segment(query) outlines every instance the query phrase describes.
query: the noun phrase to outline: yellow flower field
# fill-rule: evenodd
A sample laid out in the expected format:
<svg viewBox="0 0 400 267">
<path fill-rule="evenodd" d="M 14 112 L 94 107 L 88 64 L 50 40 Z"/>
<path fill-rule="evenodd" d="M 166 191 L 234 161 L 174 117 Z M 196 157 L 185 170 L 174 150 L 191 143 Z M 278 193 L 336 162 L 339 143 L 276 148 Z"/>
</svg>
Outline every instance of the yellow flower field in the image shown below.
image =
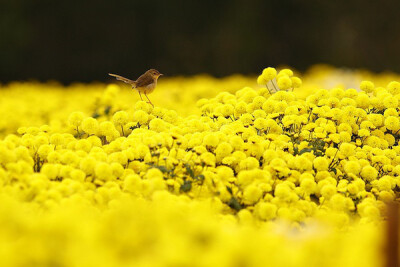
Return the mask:
<svg viewBox="0 0 400 267">
<path fill-rule="evenodd" d="M 15 82 L 0 87 L 0 262 L 3 266 L 385 266 L 385 223 L 387 216 L 386 203 L 398 200 L 400 189 L 400 104 L 400 76 L 392 73 L 374 74 L 367 71 L 343 70 L 321 65 L 301 74 L 288 69 L 265 68 L 259 77 L 234 76 L 218 79 L 203 75 L 192 77 L 161 78 L 155 92 L 149 96 L 156 107 L 140 100 L 139 95 L 123 84 L 113 83 L 74 84 L 63 86 L 57 83 Z"/>
</svg>

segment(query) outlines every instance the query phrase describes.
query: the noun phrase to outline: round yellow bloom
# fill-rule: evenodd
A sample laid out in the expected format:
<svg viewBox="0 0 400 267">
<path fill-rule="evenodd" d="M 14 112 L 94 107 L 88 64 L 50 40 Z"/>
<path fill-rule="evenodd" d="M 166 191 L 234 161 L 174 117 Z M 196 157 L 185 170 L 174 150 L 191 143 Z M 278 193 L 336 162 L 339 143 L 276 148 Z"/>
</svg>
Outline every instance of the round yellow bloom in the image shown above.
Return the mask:
<svg viewBox="0 0 400 267">
<path fill-rule="evenodd" d="M 393 95 L 397 95 L 400 94 L 400 82 L 395 81 L 391 81 L 387 86 L 388 91 Z"/>
<path fill-rule="evenodd" d="M 56 179 L 59 174 L 60 168 L 60 166 L 56 164 L 54 164 L 44 163 L 41 169 L 41 173 L 45 175 L 51 180 L 52 180 Z"/>
<path fill-rule="evenodd" d="M 220 111 L 222 115 L 222 116 L 227 117 L 228 117 L 234 114 L 234 109 L 233 105 L 229 104 L 226 104 L 221 107 Z"/>
<path fill-rule="evenodd" d="M 269 81 L 270 80 L 274 79 L 276 77 L 277 73 L 276 69 L 271 67 L 269 67 L 264 69 L 261 76 L 263 76 L 265 80 Z"/>
<path fill-rule="evenodd" d="M 144 112 L 146 111 L 141 110 L 137 110 L 133 115 L 133 120 L 138 122 L 138 123 L 142 124 L 142 125 L 147 123 L 149 119 L 148 113 Z"/>
<path fill-rule="evenodd" d="M 370 136 L 370 131 L 366 129 L 360 129 L 358 132 L 358 136 L 362 137 L 366 137 Z"/>
<path fill-rule="evenodd" d="M 257 205 L 257 209 L 258 215 L 261 219 L 266 220 L 270 220 L 275 218 L 277 213 L 277 206 L 271 203 L 262 202 Z"/>
<path fill-rule="evenodd" d="M 374 83 L 373 83 L 370 81 L 362 81 L 360 85 L 360 89 L 367 93 L 369 93 L 373 92 L 373 91 L 375 87 Z"/>
<path fill-rule="evenodd" d="M 211 147 L 213 148 L 217 147 L 219 143 L 219 139 L 217 135 L 213 133 L 210 133 L 205 136 L 203 141 L 203 145 L 207 147 Z"/>
<path fill-rule="evenodd" d="M 291 80 L 293 88 L 297 88 L 301 87 L 302 83 L 302 80 L 298 77 L 291 77 Z"/>
<path fill-rule="evenodd" d="M 279 89 L 284 90 L 289 90 L 287 89 L 292 88 L 292 80 L 287 76 L 283 76 L 279 77 L 277 81 L 277 86 L 278 84 Z"/>
<path fill-rule="evenodd" d="M 95 174 L 96 178 L 97 178 L 104 181 L 112 180 L 113 178 L 113 174 L 111 166 L 109 164 L 102 162 L 98 162 L 95 167 Z"/>
<path fill-rule="evenodd" d="M 308 195 L 313 194 L 316 192 L 317 186 L 314 180 L 312 179 L 303 179 L 300 184 L 300 188 Z"/>
<path fill-rule="evenodd" d="M 263 118 L 257 118 L 254 122 L 254 127 L 259 130 L 266 130 L 267 128 L 267 120 Z"/>
<path fill-rule="evenodd" d="M 386 109 L 387 108 L 398 108 L 399 104 L 399 103 L 398 99 L 392 96 L 388 96 L 384 98 L 383 103 Z"/>
<path fill-rule="evenodd" d="M 44 144 L 46 145 L 41 145 L 38 150 L 38 154 L 42 159 L 46 159 L 50 152 L 54 151 L 54 150 L 53 146 L 49 145 L 48 145 Z"/>
<path fill-rule="evenodd" d="M 115 113 L 112 118 L 113 122 L 116 126 L 120 126 L 126 124 L 128 121 L 128 113 L 124 111 L 119 111 Z"/>
<path fill-rule="evenodd" d="M 364 179 L 368 181 L 372 181 L 376 179 L 378 175 L 378 171 L 373 167 L 369 165 L 365 166 L 364 166 L 361 171 L 360 176 Z"/>
<path fill-rule="evenodd" d="M 341 143 L 339 150 L 343 156 L 348 157 L 353 156 L 355 152 L 355 147 L 356 149 L 355 145 L 348 143 L 343 143 L 342 145 Z"/>
<path fill-rule="evenodd" d="M 397 131 L 400 127 L 400 122 L 398 117 L 392 116 L 390 116 L 385 119 L 384 124 L 387 129 L 393 131 Z"/>
<path fill-rule="evenodd" d="M 351 174 L 358 175 L 360 173 L 361 169 L 361 167 L 358 161 L 347 161 L 344 166 L 344 170 L 345 170 L 347 174 Z"/>
<path fill-rule="evenodd" d="M 166 130 L 166 126 L 164 121 L 158 118 L 155 118 L 151 120 L 149 124 L 150 129 L 157 132 L 162 132 Z"/>
<path fill-rule="evenodd" d="M 286 75 L 290 77 L 293 76 L 293 71 L 289 69 L 282 69 L 281 71 L 280 69 L 279 75 Z"/>
<path fill-rule="evenodd" d="M 202 162 L 208 166 L 212 166 L 214 167 L 216 162 L 215 155 L 209 152 L 207 152 L 202 154 L 201 153 L 200 159 L 201 157 Z"/>
<path fill-rule="evenodd" d="M 75 147 L 76 150 L 82 150 L 86 152 L 89 152 L 92 147 L 92 143 L 88 140 L 87 139 L 83 139 L 78 141 L 77 140 Z"/>
<path fill-rule="evenodd" d="M 258 76 L 257 80 L 257 84 L 260 85 L 266 85 L 268 82 L 267 78 L 265 76 L 261 75 L 259 76 Z"/>
<path fill-rule="evenodd" d="M 90 156 L 83 158 L 80 163 L 80 169 L 86 173 L 88 175 L 93 175 L 96 165 L 97 162 L 95 158 Z"/>
<path fill-rule="evenodd" d="M 283 200 L 290 201 L 292 193 L 291 189 L 285 184 L 278 184 L 275 188 L 274 195 L 275 193 L 275 196 Z"/>
<path fill-rule="evenodd" d="M 260 198 L 262 194 L 262 191 L 255 185 L 250 185 L 246 187 L 243 194 L 243 200 L 245 204 L 250 205 L 256 203 Z"/>
<path fill-rule="evenodd" d="M 329 162 L 325 157 L 316 157 L 313 162 L 314 168 L 318 171 L 324 171 L 328 170 Z"/>
<path fill-rule="evenodd" d="M 393 185 L 392 180 L 391 182 L 391 177 L 387 176 L 384 176 L 378 180 L 377 181 L 377 186 L 380 191 L 390 191 L 392 189 Z"/>
<path fill-rule="evenodd" d="M 241 161 L 240 164 L 240 169 L 243 170 L 249 170 L 254 169 L 259 167 L 259 162 L 256 158 L 252 157 L 247 157 L 247 158 Z"/>
<path fill-rule="evenodd" d="M 335 186 L 331 184 L 327 184 L 323 186 L 320 191 L 321 196 L 322 196 L 327 199 L 330 199 L 336 192 L 337 191 L 336 186 Z"/>
<path fill-rule="evenodd" d="M 74 112 L 70 114 L 68 118 L 68 123 L 73 126 L 76 127 L 80 126 L 81 122 L 83 121 L 84 115 L 82 112 Z"/>
<path fill-rule="evenodd" d="M 83 119 L 81 126 L 82 130 L 88 134 L 91 135 L 96 135 L 98 131 L 99 125 L 97 120 L 91 117 L 86 117 L 88 118 Z"/>
</svg>

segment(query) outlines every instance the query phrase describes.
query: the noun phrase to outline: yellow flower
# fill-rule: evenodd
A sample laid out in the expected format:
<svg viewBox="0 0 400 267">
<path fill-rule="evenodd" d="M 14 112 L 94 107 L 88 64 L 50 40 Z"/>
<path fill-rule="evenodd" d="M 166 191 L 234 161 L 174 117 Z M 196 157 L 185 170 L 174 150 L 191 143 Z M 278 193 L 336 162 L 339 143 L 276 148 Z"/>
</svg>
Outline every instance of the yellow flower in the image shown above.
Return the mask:
<svg viewBox="0 0 400 267">
<path fill-rule="evenodd" d="M 360 89 L 367 93 L 371 93 L 373 92 L 375 87 L 374 83 L 373 83 L 370 81 L 362 81 L 360 85 Z"/>
<path fill-rule="evenodd" d="M 316 157 L 313 162 L 314 168 L 318 171 L 324 171 L 328 170 L 329 162 L 325 157 Z"/>
<path fill-rule="evenodd" d="M 347 174 L 351 174 L 358 175 L 360 173 L 361 169 L 361 167 L 358 161 L 347 161 L 344 166 L 344 170 L 345 170 Z"/>
<path fill-rule="evenodd" d="M 400 82 L 395 81 L 391 81 L 387 86 L 388 91 L 393 95 L 397 95 L 400 94 Z"/>
<path fill-rule="evenodd" d="M 288 185 L 281 183 L 282 184 L 278 184 L 275 188 L 274 195 L 278 198 L 283 200 L 284 201 L 289 201 L 294 200 L 294 194 Z"/>
<path fill-rule="evenodd" d="M 279 77 L 277 80 L 277 84 L 279 88 L 279 89 L 284 90 L 289 90 L 287 89 L 292 88 L 292 80 L 287 76 L 286 75 Z"/>
<path fill-rule="evenodd" d="M 205 165 L 214 167 L 216 162 L 215 155 L 209 152 L 208 152 L 201 154 L 201 156 L 200 157 L 202 161 Z"/>
<path fill-rule="evenodd" d="M 263 220 L 270 220 L 275 218 L 277 213 L 277 206 L 271 203 L 262 202 L 257 205 L 257 212 L 259 217 Z"/>
<path fill-rule="evenodd" d="M 50 152 L 52 152 L 54 150 L 52 146 L 50 145 L 48 145 L 44 144 L 46 145 L 41 145 L 38 150 L 38 154 L 42 159 L 46 159 Z"/>
<path fill-rule="evenodd" d="M 243 101 L 239 102 L 238 102 L 235 107 L 235 114 L 240 115 L 245 113 L 246 111 L 246 106 L 247 106 L 245 102 Z"/>
<path fill-rule="evenodd" d="M 264 118 L 257 118 L 254 122 L 254 127 L 259 130 L 266 130 L 267 128 L 267 120 Z"/>
<path fill-rule="evenodd" d="M 265 97 L 261 96 L 257 96 L 253 99 L 253 103 L 256 108 L 261 108 L 266 100 Z"/>
<path fill-rule="evenodd" d="M 52 180 L 56 179 L 59 174 L 60 170 L 60 165 L 55 164 L 45 163 L 41 168 L 41 173 L 47 176 L 48 178 L 48 179 Z"/>
<path fill-rule="evenodd" d="M 300 188 L 308 195 L 313 194 L 316 192 L 317 186 L 314 180 L 312 179 L 303 179 L 300 184 Z"/>
<path fill-rule="evenodd" d="M 240 162 L 240 169 L 243 170 L 249 170 L 254 169 L 259 167 L 259 162 L 256 158 L 252 157 L 247 157 L 247 158 L 241 161 Z"/>
<path fill-rule="evenodd" d="M 323 186 L 320 191 L 321 196 L 325 198 L 326 199 L 330 199 L 336 192 L 337 191 L 336 186 L 335 186 L 331 184 L 327 184 Z"/>
<path fill-rule="evenodd" d="M 222 116 L 227 117 L 228 117 L 234 114 L 234 109 L 233 105 L 229 104 L 225 104 L 225 106 L 224 104 L 220 110 L 220 111 L 222 115 Z"/>
<path fill-rule="evenodd" d="M 298 77 L 291 77 L 291 80 L 293 88 L 297 88 L 301 87 L 302 83 L 302 80 Z"/>
<path fill-rule="evenodd" d="M 119 126 L 126 124 L 128 121 L 128 113 L 124 111 L 119 111 L 115 113 L 112 118 L 114 125 Z"/>
<path fill-rule="evenodd" d="M 108 136 L 113 134 L 116 129 L 115 128 L 113 124 L 109 121 L 104 121 L 99 124 L 99 134 L 102 136 Z"/>
<path fill-rule="evenodd" d="M 269 67 L 264 69 L 261 76 L 263 76 L 263 78 L 267 81 L 274 79 L 276 77 L 277 73 L 276 69 L 271 67 Z"/>
<path fill-rule="evenodd" d="M 269 82 L 268 81 L 265 76 L 261 75 L 259 76 L 258 76 L 257 80 L 257 84 L 260 85 L 265 85 Z"/>
<path fill-rule="evenodd" d="M 158 132 L 162 132 L 166 130 L 166 126 L 164 121 L 158 118 L 155 118 L 151 120 L 149 124 L 149 128 L 154 131 Z"/>
<path fill-rule="evenodd" d="M 81 126 L 82 130 L 88 134 L 91 135 L 96 135 L 98 131 L 99 125 L 97 120 L 91 117 L 89 117 L 84 119 L 83 120 Z"/>
<path fill-rule="evenodd" d="M 262 195 L 262 191 L 257 186 L 253 184 L 248 186 L 244 189 L 243 198 L 244 203 L 248 205 L 251 205 L 255 203 L 259 200 Z"/>
<path fill-rule="evenodd" d="M 146 111 L 141 110 L 137 110 L 133 115 L 133 120 L 136 121 L 142 125 L 146 124 L 148 122 L 149 118 L 148 113 L 144 112 Z"/>
<path fill-rule="evenodd" d="M 394 187 L 392 181 L 391 182 L 391 177 L 387 176 L 384 176 L 378 180 L 377 181 L 377 186 L 380 191 L 389 191 Z"/>
<path fill-rule="evenodd" d="M 74 112 L 70 114 L 68 118 L 68 123 L 73 126 L 76 127 L 80 126 L 81 122 L 83 121 L 84 115 L 82 112 Z"/>
<path fill-rule="evenodd" d="M 290 77 L 293 76 L 293 71 L 289 69 L 282 69 L 281 71 L 280 69 L 279 75 L 286 75 Z"/>
<path fill-rule="evenodd" d="M 364 179 L 368 181 L 372 181 L 376 179 L 378 175 L 378 171 L 373 167 L 369 165 L 365 166 L 364 166 L 361 171 L 360 176 Z"/>
<path fill-rule="evenodd" d="M 347 143 L 343 143 L 342 145 L 341 143 L 339 150 L 343 156 L 348 157 L 353 156 L 355 152 L 355 148 L 356 148 L 353 144 Z"/>
<path fill-rule="evenodd" d="M 390 116 L 385 119 L 384 124 L 387 129 L 393 131 L 397 131 L 400 127 L 400 122 L 398 118 L 399 117 L 392 116 Z"/>
<path fill-rule="evenodd" d="M 380 127 L 383 123 L 383 116 L 379 114 L 369 114 L 367 117 L 368 121 L 369 121 L 376 127 Z"/>
<path fill-rule="evenodd" d="M 386 109 L 387 108 L 398 108 L 399 103 L 398 99 L 392 96 L 388 96 L 384 98 L 383 103 Z"/>
<path fill-rule="evenodd" d="M 113 178 L 113 174 L 111 166 L 109 164 L 102 162 L 98 162 L 95 167 L 95 174 L 96 178 L 97 178 L 104 181 L 112 180 Z"/>
</svg>

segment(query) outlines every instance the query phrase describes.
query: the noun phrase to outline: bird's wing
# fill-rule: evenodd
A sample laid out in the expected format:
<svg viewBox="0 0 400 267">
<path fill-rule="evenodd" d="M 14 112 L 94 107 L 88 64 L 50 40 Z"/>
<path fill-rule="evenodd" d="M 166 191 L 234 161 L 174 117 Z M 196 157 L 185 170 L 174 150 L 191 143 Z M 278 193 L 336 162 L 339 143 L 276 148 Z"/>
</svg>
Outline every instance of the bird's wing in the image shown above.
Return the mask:
<svg viewBox="0 0 400 267">
<path fill-rule="evenodd" d="M 152 76 L 145 73 L 146 74 L 141 75 L 136 81 L 136 86 L 139 87 L 144 87 L 152 83 L 154 83 L 154 78 Z"/>
<path fill-rule="evenodd" d="M 109 73 L 109 75 L 115 77 L 116 79 L 132 85 L 135 86 L 136 86 L 136 82 L 127 78 L 123 77 L 119 75 Z"/>
</svg>

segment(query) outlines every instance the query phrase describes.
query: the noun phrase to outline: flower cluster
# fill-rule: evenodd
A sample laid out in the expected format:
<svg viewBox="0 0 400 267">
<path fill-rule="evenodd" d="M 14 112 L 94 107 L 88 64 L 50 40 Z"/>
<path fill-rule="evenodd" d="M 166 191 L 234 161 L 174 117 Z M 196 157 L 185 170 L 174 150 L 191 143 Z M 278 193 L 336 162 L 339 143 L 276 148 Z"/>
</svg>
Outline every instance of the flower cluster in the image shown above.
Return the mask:
<svg viewBox="0 0 400 267">
<path fill-rule="evenodd" d="M 86 260 L 100 262 L 106 265 L 118 265 L 130 263 L 160 265 L 232 266 L 233 262 L 256 266 L 264 262 L 265 251 L 273 247 L 267 259 L 285 266 L 292 264 L 276 255 L 288 253 L 299 259 L 299 266 L 308 264 L 300 261 L 315 253 L 317 244 L 325 244 L 322 255 L 352 247 L 352 238 L 360 240 L 359 249 L 377 255 L 380 229 L 376 228 L 385 218 L 385 203 L 397 199 L 400 191 L 400 120 L 399 116 L 400 82 L 391 81 L 384 88 L 363 80 L 356 89 L 318 89 L 304 95 L 302 81 L 289 69 L 266 68 L 256 80 L 263 88 L 244 87 L 234 92 L 223 91 L 212 98 L 201 98 L 196 105 L 197 114 L 182 116 L 177 111 L 139 101 L 133 104 L 120 100 L 121 90 L 117 85 L 109 85 L 101 95 L 82 105 L 82 109 L 49 119 L 49 123 L 36 126 L 20 127 L 0 140 L 0 195 L 4 208 L 0 208 L 0 229 L 13 230 L 0 243 L 0 247 L 21 235 L 27 235 L 25 239 L 8 248 L 9 253 L 16 254 L 24 246 L 39 243 L 26 257 L 12 259 L 4 266 L 46 264 L 84 265 L 79 248 L 92 246 L 97 249 L 89 250 Z M 328 262 L 325 257 L 315 258 L 315 266 L 337 266 L 338 262 L 348 266 L 375 266 L 380 263 L 372 256 L 356 263 L 341 253 L 337 261 Z M 299 245 L 290 234 L 310 240 Z M 77 249 L 67 233 L 82 241 Z M 349 233 L 330 243 L 339 230 Z M 282 241 L 276 232 L 287 223 Z M 54 234 L 58 238 L 56 243 L 48 242 Z M 7 220 L 21 228 L 15 230 Z M 353 225 L 361 226 L 359 230 L 351 230 Z M 293 253 L 292 246 L 301 247 Z M 56 112 L 60 107 L 48 107 Z"/>
<path fill-rule="evenodd" d="M 289 69 L 283 69 L 278 72 L 275 68 L 269 67 L 264 69 L 262 73 L 257 79 L 257 83 L 260 85 L 266 85 L 269 92 L 276 92 L 280 90 L 293 90 L 300 87 L 302 84 L 301 78 L 293 76 L 293 71 Z"/>
</svg>

